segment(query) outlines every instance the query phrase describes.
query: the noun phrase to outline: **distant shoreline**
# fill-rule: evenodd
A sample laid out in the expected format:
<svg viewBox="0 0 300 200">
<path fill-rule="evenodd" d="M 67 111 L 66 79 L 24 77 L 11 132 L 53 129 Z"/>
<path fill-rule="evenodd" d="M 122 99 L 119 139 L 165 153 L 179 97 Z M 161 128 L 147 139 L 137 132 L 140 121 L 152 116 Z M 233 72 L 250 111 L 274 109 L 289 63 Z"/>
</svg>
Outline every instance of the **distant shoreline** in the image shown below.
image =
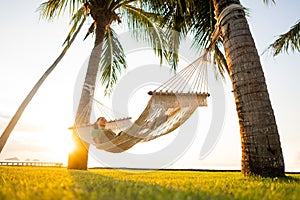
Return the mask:
<svg viewBox="0 0 300 200">
<path fill-rule="evenodd" d="M 107 169 L 126 170 L 132 170 L 151 171 L 191 171 L 195 172 L 199 171 L 200 172 L 241 172 L 241 170 L 237 169 L 204 169 L 184 168 L 175 168 L 165 169 L 145 168 L 136 168 L 116 167 L 117 168 L 111 167 L 90 167 L 87 169 Z M 63 163 L 52 162 L 32 161 L 15 161 L 7 160 L 5 161 L 0 161 L 0 166 L 15 167 L 42 167 L 58 167 L 67 168 L 67 166 L 63 165 Z M 300 171 L 287 171 L 284 173 L 289 174 L 300 174 Z"/>
<path fill-rule="evenodd" d="M 187 169 L 189 168 L 181 169 L 163 169 L 145 168 L 127 168 L 123 167 L 118 168 L 108 167 L 92 167 L 87 169 L 111 169 L 128 170 L 139 170 L 143 171 L 143 170 L 147 171 L 148 170 L 166 171 L 189 171 L 210 172 L 241 172 L 241 170 L 237 169 Z M 287 171 L 286 174 L 300 174 L 300 172 L 291 172 Z"/>
</svg>

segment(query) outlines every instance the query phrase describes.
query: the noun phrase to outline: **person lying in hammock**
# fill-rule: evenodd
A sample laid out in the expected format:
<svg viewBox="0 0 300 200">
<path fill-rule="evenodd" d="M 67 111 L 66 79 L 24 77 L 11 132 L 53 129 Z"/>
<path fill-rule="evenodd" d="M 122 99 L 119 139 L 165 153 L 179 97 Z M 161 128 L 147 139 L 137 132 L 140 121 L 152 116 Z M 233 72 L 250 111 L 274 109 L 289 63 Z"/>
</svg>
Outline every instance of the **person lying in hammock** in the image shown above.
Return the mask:
<svg viewBox="0 0 300 200">
<path fill-rule="evenodd" d="M 104 143 L 109 141 L 116 137 L 116 133 L 115 133 L 110 129 L 105 129 L 105 128 L 107 121 L 104 117 L 99 117 L 95 123 L 94 124 L 94 128 L 91 134 L 92 134 L 93 140 L 96 144 Z"/>
</svg>

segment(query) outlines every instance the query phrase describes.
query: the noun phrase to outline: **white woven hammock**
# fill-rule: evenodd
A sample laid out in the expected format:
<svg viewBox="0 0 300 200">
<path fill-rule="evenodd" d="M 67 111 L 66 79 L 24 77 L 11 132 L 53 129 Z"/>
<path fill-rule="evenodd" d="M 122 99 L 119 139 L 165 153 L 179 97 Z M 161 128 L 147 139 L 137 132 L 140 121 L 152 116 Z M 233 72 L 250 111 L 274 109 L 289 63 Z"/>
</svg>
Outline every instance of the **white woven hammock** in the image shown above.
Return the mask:
<svg viewBox="0 0 300 200">
<path fill-rule="evenodd" d="M 95 146 L 99 149 L 115 153 L 122 152 L 141 142 L 146 142 L 169 133 L 177 128 L 186 121 L 199 106 L 207 106 L 207 97 L 209 96 L 207 84 L 207 68 L 208 60 L 204 57 L 200 57 L 154 91 L 149 92 L 148 94 L 152 95 L 145 109 L 134 123 L 131 122 L 129 118 L 112 119 L 111 111 L 102 104 L 96 100 L 97 105 L 101 105 L 103 111 L 101 115 L 105 117 L 109 120 L 105 128 L 113 130 L 116 134 L 112 139 L 104 140 L 108 142 L 98 143 L 94 143 L 91 133 L 93 129 L 93 125 L 75 125 L 76 130 L 81 139 Z"/>
</svg>

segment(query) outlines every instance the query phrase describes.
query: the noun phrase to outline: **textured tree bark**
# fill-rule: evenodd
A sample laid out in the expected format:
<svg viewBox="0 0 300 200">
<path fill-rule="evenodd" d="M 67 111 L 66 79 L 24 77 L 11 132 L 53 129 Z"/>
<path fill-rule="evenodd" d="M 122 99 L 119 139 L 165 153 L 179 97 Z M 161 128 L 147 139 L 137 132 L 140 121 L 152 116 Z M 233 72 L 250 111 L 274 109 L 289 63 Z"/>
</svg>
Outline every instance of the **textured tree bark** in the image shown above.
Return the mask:
<svg viewBox="0 0 300 200">
<path fill-rule="evenodd" d="M 96 79 L 102 52 L 102 44 L 104 37 L 106 26 L 109 21 L 109 16 L 104 14 L 106 13 L 102 11 L 101 12 L 93 13 L 96 23 L 96 36 L 93 50 L 92 50 L 88 64 L 88 68 L 86 74 L 84 85 L 92 86 L 90 88 L 95 88 Z M 69 154 L 68 163 L 68 169 L 73 169 L 86 170 L 88 165 L 88 156 L 89 144 L 81 140 L 75 129 L 72 136 L 75 145 L 75 149 Z M 80 99 L 79 104 L 76 115 L 75 122 L 75 128 L 77 123 L 77 125 L 90 123 L 91 108 L 87 110 L 86 109 L 90 102 L 92 97 L 94 96 L 94 90 L 89 91 L 82 88 L 81 98 Z M 86 119 L 81 119 L 82 113 L 85 112 Z"/>
<path fill-rule="evenodd" d="M 229 67 L 229 73 L 232 83 L 237 112 L 239 120 L 242 152 L 242 172 L 245 176 L 254 175 L 259 175 L 265 177 L 279 177 L 284 176 L 284 161 L 278 132 L 274 114 L 269 97 L 264 75 L 257 50 L 248 25 L 244 12 L 236 9 L 224 16 L 220 23 L 221 35 L 223 39 L 223 44 L 227 63 Z M 239 0 L 213 0 L 216 16 L 218 17 L 222 10 L 232 4 L 240 4 Z"/>
</svg>

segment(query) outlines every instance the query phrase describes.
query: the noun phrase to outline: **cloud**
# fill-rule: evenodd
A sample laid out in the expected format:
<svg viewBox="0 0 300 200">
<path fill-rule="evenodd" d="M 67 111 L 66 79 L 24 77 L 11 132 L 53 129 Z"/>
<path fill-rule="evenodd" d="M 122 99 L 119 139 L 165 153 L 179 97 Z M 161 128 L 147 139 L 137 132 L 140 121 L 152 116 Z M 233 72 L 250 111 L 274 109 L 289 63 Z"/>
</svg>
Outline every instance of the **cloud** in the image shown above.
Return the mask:
<svg viewBox="0 0 300 200">
<path fill-rule="evenodd" d="M 9 157 L 11 158 L 7 158 L 4 160 L 9 160 L 18 161 L 20 159 L 17 157 Z"/>
<path fill-rule="evenodd" d="M 21 123 L 17 123 L 14 129 L 14 131 L 31 132 L 37 132 L 42 130 L 42 128 L 36 125 L 28 123 L 20 122 Z M 10 119 L 8 116 L 6 120 L 2 120 L 2 116 L 0 116 L 0 130 L 4 130 L 8 124 Z"/>
<path fill-rule="evenodd" d="M 6 120 L 10 118 L 10 116 L 6 114 L 5 114 L 2 112 L 0 112 L 0 120 L 3 119 L 5 119 Z"/>
<path fill-rule="evenodd" d="M 9 158 L 13 158 L 17 157 L 18 159 L 23 161 L 27 159 L 32 161 L 36 159 L 37 160 L 52 161 L 57 161 L 61 162 L 62 160 L 66 158 L 66 155 L 58 151 L 55 145 L 50 143 L 45 145 L 45 141 L 40 141 L 39 139 L 25 136 L 23 136 L 27 134 L 17 133 L 19 134 L 15 137 L 11 138 L 10 139 L 4 148 L 4 150 L 0 155 L 0 160 L 3 160 Z M 19 137 L 22 136 L 24 137 Z"/>
<path fill-rule="evenodd" d="M 44 152 L 51 151 L 51 149 L 49 149 L 49 147 L 39 143 L 39 141 L 35 141 L 28 138 L 28 140 L 26 140 L 23 138 L 17 137 L 19 138 L 11 138 L 11 140 L 6 144 L 5 149 L 6 155 L 3 155 L 1 156 L 5 158 L 10 157 L 28 158 L 30 156 L 28 155 L 33 155 L 38 154 Z"/>
<path fill-rule="evenodd" d="M 5 147 L 8 152 L 18 154 L 20 152 L 24 152 L 22 153 L 29 152 L 41 152 L 47 150 L 47 148 L 39 144 L 31 144 L 17 140 L 13 140 L 15 141 L 12 141 L 11 145 L 6 145 L 6 147 Z"/>
</svg>

